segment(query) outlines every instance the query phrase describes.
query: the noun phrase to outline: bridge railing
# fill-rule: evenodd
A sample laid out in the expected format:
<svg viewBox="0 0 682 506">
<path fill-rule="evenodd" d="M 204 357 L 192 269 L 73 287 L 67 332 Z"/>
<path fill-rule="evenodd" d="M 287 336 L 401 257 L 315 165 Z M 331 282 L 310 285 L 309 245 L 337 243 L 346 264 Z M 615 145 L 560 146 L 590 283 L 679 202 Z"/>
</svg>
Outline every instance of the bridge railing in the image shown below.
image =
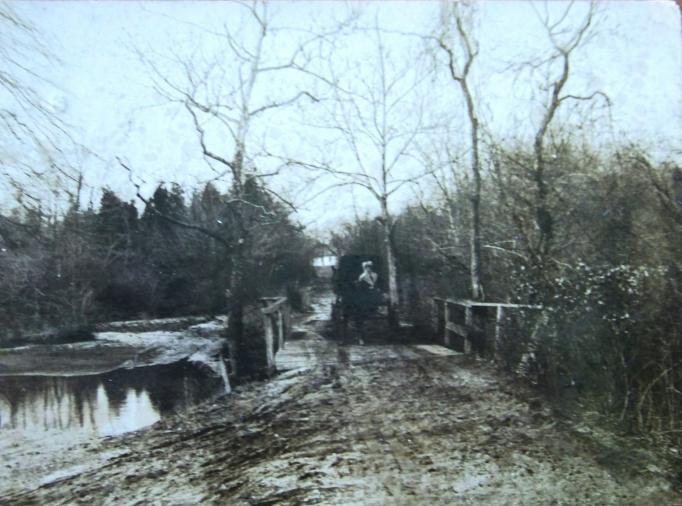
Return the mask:
<svg viewBox="0 0 682 506">
<path fill-rule="evenodd" d="M 496 356 L 499 350 L 501 341 L 504 337 L 506 319 L 508 311 L 521 310 L 535 310 L 543 308 L 537 305 L 532 305 L 505 303 L 481 302 L 464 299 L 440 298 L 432 298 L 432 326 L 438 338 L 442 338 L 442 344 L 456 349 L 465 353 L 471 353 L 475 344 L 480 348 L 488 348 Z M 491 333 L 491 325 L 494 329 Z"/>
<path fill-rule="evenodd" d="M 265 351 L 268 371 L 273 372 L 275 369 L 275 354 L 284 347 L 291 330 L 291 309 L 286 297 L 265 297 L 260 299 L 261 305 L 261 311 L 265 333 Z"/>
</svg>

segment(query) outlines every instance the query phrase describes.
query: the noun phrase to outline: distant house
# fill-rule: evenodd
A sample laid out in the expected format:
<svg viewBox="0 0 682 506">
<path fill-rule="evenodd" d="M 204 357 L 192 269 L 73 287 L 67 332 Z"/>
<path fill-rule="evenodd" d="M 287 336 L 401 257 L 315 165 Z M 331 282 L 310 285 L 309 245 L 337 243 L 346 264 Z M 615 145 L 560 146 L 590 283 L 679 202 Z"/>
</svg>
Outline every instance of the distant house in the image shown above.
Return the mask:
<svg viewBox="0 0 682 506">
<path fill-rule="evenodd" d="M 318 277 L 323 278 L 331 278 L 332 274 L 332 267 L 336 266 L 337 260 L 337 256 L 330 254 L 332 252 L 326 251 L 321 251 L 322 254 L 318 256 L 313 259 L 313 266 L 315 270 Z"/>
<path fill-rule="evenodd" d="M 337 256 L 323 256 L 314 258 L 313 263 L 313 267 L 328 267 L 335 266 L 337 261 Z"/>
</svg>

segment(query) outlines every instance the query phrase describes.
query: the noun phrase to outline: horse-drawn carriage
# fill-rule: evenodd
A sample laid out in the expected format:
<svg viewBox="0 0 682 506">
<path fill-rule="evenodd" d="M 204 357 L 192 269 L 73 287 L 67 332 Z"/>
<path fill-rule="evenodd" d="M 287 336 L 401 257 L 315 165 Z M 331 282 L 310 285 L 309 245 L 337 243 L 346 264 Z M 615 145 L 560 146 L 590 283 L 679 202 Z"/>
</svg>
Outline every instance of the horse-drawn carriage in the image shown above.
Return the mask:
<svg viewBox="0 0 682 506">
<path fill-rule="evenodd" d="M 355 333 L 358 341 L 362 344 L 366 321 L 386 317 L 386 298 L 382 290 L 384 285 L 380 267 L 380 259 L 374 256 L 360 255 L 345 255 L 338 258 L 337 266 L 333 269 L 332 286 L 335 297 L 332 307 L 332 320 L 338 335 L 345 341 L 348 336 L 348 330 L 351 324 L 355 327 Z"/>
</svg>

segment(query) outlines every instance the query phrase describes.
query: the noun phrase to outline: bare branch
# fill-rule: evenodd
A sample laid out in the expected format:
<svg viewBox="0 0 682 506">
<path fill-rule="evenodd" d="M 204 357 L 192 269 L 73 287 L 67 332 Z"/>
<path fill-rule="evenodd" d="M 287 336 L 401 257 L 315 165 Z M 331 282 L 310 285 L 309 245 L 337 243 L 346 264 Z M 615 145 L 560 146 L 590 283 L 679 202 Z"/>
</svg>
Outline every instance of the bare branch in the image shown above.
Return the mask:
<svg viewBox="0 0 682 506">
<path fill-rule="evenodd" d="M 600 91 L 596 91 L 591 94 L 586 96 L 575 95 L 571 94 L 567 94 L 559 97 L 559 101 L 562 102 L 566 100 L 586 101 L 590 101 L 599 96 L 605 101 L 608 106 L 611 106 L 611 101 L 609 97 L 604 92 Z"/>
<path fill-rule="evenodd" d="M 205 141 L 205 132 L 200 124 L 197 116 L 193 109 L 190 107 L 189 103 L 186 103 L 186 108 L 192 117 L 195 127 L 195 128 L 199 135 L 199 139 L 203 154 L 209 158 L 218 162 L 230 168 L 234 172 L 234 164 L 230 161 L 221 156 L 214 153 L 207 148 Z"/>
<path fill-rule="evenodd" d="M 313 102 L 319 102 L 319 99 L 310 93 L 306 91 L 301 91 L 293 97 L 289 99 L 277 102 L 262 106 L 255 110 L 249 113 L 249 116 L 253 117 L 265 111 L 275 108 L 284 107 L 290 105 L 294 103 L 303 97 L 307 97 Z"/>
</svg>

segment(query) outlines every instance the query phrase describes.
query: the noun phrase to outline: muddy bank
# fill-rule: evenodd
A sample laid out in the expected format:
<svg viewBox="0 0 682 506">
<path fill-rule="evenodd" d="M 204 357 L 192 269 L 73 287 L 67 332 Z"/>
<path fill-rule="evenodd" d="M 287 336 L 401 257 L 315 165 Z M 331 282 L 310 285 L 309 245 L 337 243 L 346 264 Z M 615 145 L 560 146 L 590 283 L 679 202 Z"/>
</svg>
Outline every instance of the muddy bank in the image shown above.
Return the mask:
<svg viewBox="0 0 682 506">
<path fill-rule="evenodd" d="M 30 468 L 22 473 L 23 485 L 0 473 L 5 504 L 125 504 L 148 503 L 189 504 L 582 504 L 673 504 L 682 502 L 682 496 L 671 487 L 671 470 L 659 456 L 645 449 L 631 447 L 622 440 L 600 438 L 600 445 L 589 443 L 590 435 L 553 418 L 550 411 L 523 389 L 510 384 L 486 366 L 461 356 L 442 356 L 425 349 L 391 347 L 391 357 L 384 357 L 379 346 L 372 348 L 373 361 L 344 361 L 281 374 L 271 382 L 242 386 L 232 395 L 199 408 L 190 415 L 161 421 L 147 431 L 99 441 L 76 449 L 79 465 L 63 471 L 70 476 L 51 481 L 37 472 L 29 485 Z"/>
<path fill-rule="evenodd" d="M 186 316 L 167 318 L 118 321 L 79 325 L 56 328 L 37 333 L 31 333 L 14 338 L 3 336 L 0 340 L 0 350 L 36 345 L 57 345 L 71 343 L 80 343 L 95 340 L 95 332 L 138 332 L 161 331 L 178 331 L 215 322 L 225 323 L 228 318 L 224 315 L 214 316 L 204 315 L 200 316 Z"/>
<path fill-rule="evenodd" d="M 90 342 L 56 345 L 33 345 L 16 348 L 0 350 L 0 375 L 73 375 L 94 374 L 109 371 L 117 368 L 139 356 L 145 350 L 127 344 Z"/>
<path fill-rule="evenodd" d="M 120 368 L 129 368 L 147 365 L 167 364 L 197 355 L 197 359 L 209 357 L 218 353 L 222 344 L 222 322 L 216 321 L 192 326 L 182 331 L 166 331 L 128 332 L 124 331 L 95 333 L 95 341 L 77 343 L 48 345 L 32 345 L 7 349 L 0 349 L 0 376 L 15 375 L 60 375 L 65 376 L 97 374 Z"/>
<path fill-rule="evenodd" d="M 201 324 L 212 321 L 224 321 L 226 317 L 222 316 L 216 318 L 209 316 L 185 316 L 178 317 L 155 319 L 131 320 L 120 321 L 101 323 L 95 325 L 95 330 L 99 332 L 137 332 L 160 331 L 176 331 L 186 329 L 194 325 Z"/>
<path fill-rule="evenodd" d="M 190 356 L 202 350 L 212 353 L 217 349 L 216 342 L 221 341 L 227 317 L 192 316 L 160 319 L 111 322 L 96 325 L 92 338 L 80 342 L 56 343 L 40 342 L 0 349 L 0 376 L 11 375 L 74 375 L 97 374 L 124 367 L 170 363 Z"/>
</svg>

